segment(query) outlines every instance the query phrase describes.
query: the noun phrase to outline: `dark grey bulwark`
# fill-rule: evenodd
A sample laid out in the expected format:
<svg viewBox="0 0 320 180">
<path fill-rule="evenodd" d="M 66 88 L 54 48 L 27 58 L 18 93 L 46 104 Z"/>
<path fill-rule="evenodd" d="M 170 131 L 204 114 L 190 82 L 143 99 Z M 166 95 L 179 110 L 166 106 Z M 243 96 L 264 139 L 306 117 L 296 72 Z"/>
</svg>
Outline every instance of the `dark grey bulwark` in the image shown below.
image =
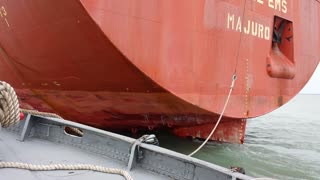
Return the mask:
<svg viewBox="0 0 320 180">
<path fill-rule="evenodd" d="M 157 146 L 141 143 L 139 149 L 142 153 L 142 158 L 138 160 L 137 155 L 137 148 L 132 148 L 136 140 L 131 138 L 72 122 L 53 118 L 45 118 L 27 115 L 29 116 L 17 126 L 0 130 L 0 161 L 8 161 L 38 164 L 91 164 L 98 165 L 110 168 L 119 168 L 124 170 L 128 170 L 130 175 L 135 179 L 181 179 L 186 180 L 219 179 L 241 179 L 246 180 L 252 178 L 219 166 L 178 153 Z M 84 179 L 124 179 L 120 176 L 88 171 L 44 171 L 38 172 L 14 169 L 0 169 L 0 173 L 1 179 L 22 179 L 26 180 L 43 179 L 75 179 L 79 180 Z M 66 126 L 79 128 L 84 132 L 83 137 L 79 137 L 68 134 L 64 130 Z M 132 166 L 129 172 L 128 164 Z M 132 163 L 128 162 L 131 157 Z"/>
</svg>

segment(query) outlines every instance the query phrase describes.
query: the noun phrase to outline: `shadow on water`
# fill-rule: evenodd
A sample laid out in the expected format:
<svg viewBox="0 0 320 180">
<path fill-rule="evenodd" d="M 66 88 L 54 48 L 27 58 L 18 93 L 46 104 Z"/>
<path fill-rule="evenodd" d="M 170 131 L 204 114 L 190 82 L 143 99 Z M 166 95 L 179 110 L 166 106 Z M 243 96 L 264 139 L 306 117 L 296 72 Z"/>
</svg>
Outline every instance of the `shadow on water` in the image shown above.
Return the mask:
<svg viewBox="0 0 320 180">
<path fill-rule="evenodd" d="M 294 100 L 283 107 L 265 116 L 254 119 L 248 120 L 245 144 L 241 145 L 237 144 L 226 144 L 211 142 L 207 145 L 198 153 L 194 157 L 229 168 L 233 166 L 243 167 L 248 175 L 256 177 L 267 177 L 281 179 L 320 179 L 320 130 L 320 112 L 317 108 L 320 101 L 320 96 L 298 95 Z M 162 132 L 157 134 L 161 146 L 184 154 L 189 154 L 199 146 L 201 142 L 192 140 L 185 138 L 178 138 L 166 132 Z"/>
</svg>

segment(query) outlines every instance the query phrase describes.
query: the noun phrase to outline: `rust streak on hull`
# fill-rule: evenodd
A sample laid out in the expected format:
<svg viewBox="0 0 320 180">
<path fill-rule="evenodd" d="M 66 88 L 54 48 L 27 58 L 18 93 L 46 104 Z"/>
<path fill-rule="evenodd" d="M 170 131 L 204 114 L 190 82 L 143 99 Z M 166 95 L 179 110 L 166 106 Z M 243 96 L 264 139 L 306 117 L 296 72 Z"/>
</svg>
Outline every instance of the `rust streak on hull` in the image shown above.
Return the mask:
<svg viewBox="0 0 320 180">
<path fill-rule="evenodd" d="M 1 11 L 0 28 L 0 71 L 1 79 L 13 85 L 17 91 L 22 107 L 42 111 L 57 113 L 65 118 L 109 130 L 169 128 L 178 135 L 204 138 L 210 124 L 214 124 L 224 104 L 235 68 L 238 78 L 218 134 L 214 135 L 211 139 L 243 143 L 246 118 L 256 117 L 272 111 L 288 101 L 299 92 L 311 76 L 320 60 L 320 5 L 316 0 L 304 1 L 282 0 L 274 4 L 265 2 L 261 4 L 256 1 L 196 0 L 192 1 L 148 0 L 143 1 L 93 0 L 43 1 L 39 0 L 15 1 L 0 0 Z M 273 30 L 279 31 L 283 25 L 283 32 L 275 36 Z"/>
</svg>

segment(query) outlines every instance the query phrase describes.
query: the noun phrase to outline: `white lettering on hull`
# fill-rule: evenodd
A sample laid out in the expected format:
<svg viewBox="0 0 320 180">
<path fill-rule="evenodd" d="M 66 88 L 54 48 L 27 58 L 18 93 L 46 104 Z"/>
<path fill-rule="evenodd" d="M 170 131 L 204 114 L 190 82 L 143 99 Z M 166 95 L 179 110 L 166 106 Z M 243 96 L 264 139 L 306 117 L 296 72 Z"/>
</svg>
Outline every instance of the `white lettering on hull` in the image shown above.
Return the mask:
<svg viewBox="0 0 320 180">
<path fill-rule="evenodd" d="M 233 14 L 228 13 L 227 28 L 228 29 L 238 32 L 243 32 L 244 34 L 251 35 L 255 37 L 262 38 L 260 39 L 270 40 L 270 36 L 271 31 L 270 27 L 267 26 L 255 21 L 251 20 L 247 20 L 246 22 L 242 22 L 242 20 L 240 16 L 237 17 Z"/>
<path fill-rule="evenodd" d="M 287 5 L 288 7 L 287 0 L 254 0 L 258 3 L 263 5 L 265 4 L 270 8 L 276 10 L 277 10 L 283 13 L 287 13 L 288 10 Z"/>
</svg>

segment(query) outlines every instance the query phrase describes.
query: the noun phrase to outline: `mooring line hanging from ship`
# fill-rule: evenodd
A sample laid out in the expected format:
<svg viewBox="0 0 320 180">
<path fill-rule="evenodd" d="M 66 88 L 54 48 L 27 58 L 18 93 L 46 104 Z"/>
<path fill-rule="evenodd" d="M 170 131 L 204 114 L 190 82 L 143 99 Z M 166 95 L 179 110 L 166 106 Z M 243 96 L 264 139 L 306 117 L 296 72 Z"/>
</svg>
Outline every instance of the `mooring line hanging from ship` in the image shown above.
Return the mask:
<svg viewBox="0 0 320 180">
<path fill-rule="evenodd" d="M 192 156 L 198 152 L 202 149 L 205 144 L 206 146 L 206 144 L 212 136 L 215 131 L 220 123 L 225 112 L 226 108 L 229 103 L 230 98 L 234 88 L 235 82 L 237 78 L 237 70 L 240 54 L 240 50 L 242 39 L 243 33 L 240 33 L 239 45 L 238 48 L 236 60 L 236 63 L 233 76 L 232 75 L 232 80 L 229 92 L 226 100 L 221 113 L 214 127 L 208 136 L 205 140 L 198 148 L 188 155 L 188 156 Z M 244 6 L 243 11 L 242 18 L 243 20 L 245 16 L 247 0 L 244 1 Z"/>
<path fill-rule="evenodd" d="M 202 149 L 202 147 L 206 144 L 213 134 L 218 126 L 222 118 L 228 104 L 234 87 L 235 83 L 235 82 L 237 78 L 236 74 L 234 74 L 232 78 L 232 82 L 230 88 L 229 93 L 228 95 L 222 111 L 217 122 L 211 132 L 203 143 L 194 151 L 187 156 L 192 156 L 198 152 L 198 151 Z"/>
</svg>

